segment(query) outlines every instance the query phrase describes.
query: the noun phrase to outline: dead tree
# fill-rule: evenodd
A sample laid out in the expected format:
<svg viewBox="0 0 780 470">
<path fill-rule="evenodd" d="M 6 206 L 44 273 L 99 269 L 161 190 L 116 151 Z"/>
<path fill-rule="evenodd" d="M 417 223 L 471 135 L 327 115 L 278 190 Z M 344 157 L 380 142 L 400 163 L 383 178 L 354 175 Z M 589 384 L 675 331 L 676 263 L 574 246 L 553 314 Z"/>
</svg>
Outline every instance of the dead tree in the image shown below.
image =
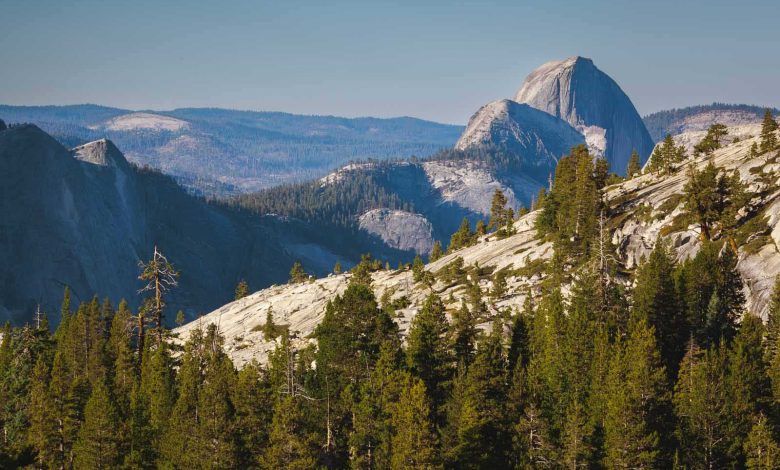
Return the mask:
<svg viewBox="0 0 780 470">
<path fill-rule="evenodd" d="M 139 290 L 139 294 L 146 292 L 152 292 L 154 296 L 147 300 L 139 312 L 139 319 L 138 323 L 139 331 L 139 343 L 143 340 L 144 316 L 145 311 L 151 313 L 153 322 L 157 330 L 158 344 L 162 341 L 163 329 L 162 325 L 163 319 L 163 310 L 165 306 L 165 296 L 170 290 L 178 285 L 177 279 L 179 274 L 163 254 L 155 246 L 153 256 L 151 260 L 145 263 L 139 261 L 139 266 L 142 272 L 139 276 L 139 279 L 146 282 L 146 286 Z"/>
</svg>

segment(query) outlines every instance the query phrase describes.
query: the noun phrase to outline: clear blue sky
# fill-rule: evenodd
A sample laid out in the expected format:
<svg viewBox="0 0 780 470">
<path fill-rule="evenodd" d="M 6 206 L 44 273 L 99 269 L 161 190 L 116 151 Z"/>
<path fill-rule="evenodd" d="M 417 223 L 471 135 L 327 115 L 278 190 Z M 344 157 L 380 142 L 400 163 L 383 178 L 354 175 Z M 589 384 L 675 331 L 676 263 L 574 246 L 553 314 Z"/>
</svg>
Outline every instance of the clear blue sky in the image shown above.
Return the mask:
<svg viewBox="0 0 780 470">
<path fill-rule="evenodd" d="M 491 100 L 512 96 L 527 73 L 545 61 L 576 55 L 588 56 L 623 87 L 643 115 L 660 109 L 720 101 L 780 106 L 780 0 L 742 1 L 562 1 L 397 1 L 391 2 L 330 0 L 308 1 L 124 1 L 0 0 L 0 104 L 68 104 L 88 102 L 137 109 L 166 109 L 189 106 L 209 106 L 351 116 L 411 116 L 462 124 L 479 106 Z"/>
</svg>

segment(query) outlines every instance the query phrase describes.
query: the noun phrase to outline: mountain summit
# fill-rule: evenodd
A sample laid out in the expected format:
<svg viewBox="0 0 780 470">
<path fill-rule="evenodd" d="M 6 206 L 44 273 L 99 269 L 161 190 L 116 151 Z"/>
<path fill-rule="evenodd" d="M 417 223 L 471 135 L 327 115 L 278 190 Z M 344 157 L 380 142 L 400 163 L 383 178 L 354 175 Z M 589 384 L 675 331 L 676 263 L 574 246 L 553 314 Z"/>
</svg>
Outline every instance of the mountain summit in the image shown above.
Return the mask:
<svg viewBox="0 0 780 470">
<path fill-rule="evenodd" d="M 610 163 L 612 171 L 624 175 L 632 149 L 636 149 L 644 162 L 653 149 L 653 141 L 640 116 L 628 97 L 613 79 L 596 67 L 591 59 L 576 56 L 564 60 L 545 63 L 528 76 L 515 96 L 514 101 L 526 104 L 560 118 L 579 130 L 584 135 L 589 147 L 596 153 L 601 153 Z"/>
</svg>

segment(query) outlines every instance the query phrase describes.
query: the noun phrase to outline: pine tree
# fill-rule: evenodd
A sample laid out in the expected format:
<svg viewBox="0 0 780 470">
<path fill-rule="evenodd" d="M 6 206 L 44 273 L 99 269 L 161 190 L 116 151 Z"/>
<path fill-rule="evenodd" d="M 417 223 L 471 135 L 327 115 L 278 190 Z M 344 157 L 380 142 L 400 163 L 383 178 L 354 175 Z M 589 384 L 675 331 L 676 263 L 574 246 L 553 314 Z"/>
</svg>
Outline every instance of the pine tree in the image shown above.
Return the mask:
<svg viewBox="0 0 780 470">
<path fill-rule="evenodd" d="M 395 431 L 392 440 L 392 450 L 391 469 L 423 469 L 428 470 L 442 467 L 438 454 L 437 441 L 432 425 L 428 418 L 430 414 L 424 383 L 417 381 L 410 387 L 406 387 L 393 411 L 392 422 Z"/>
<path fill-rule="evenodd" d="M 739 330 L 729 354 L 727 382 L 728 390 L 730 417 L 733 438 L 729 452 L 731 459 L 735 461 L 744 461 L 743 451 L 744 443 L 751 429 L 753 417 L 766 410 L 771 395 L 762 342 L 764 335 L 764 327 L 761 319 L 750 313 L 746 313 L 742 319 Z"/>
<path fill-rule="evenodd" d="M 475 351 L 477 332 L 474 319 L 464 299 L 462 299 L 460 309 L 453 313 L 453 321 L 451 325 L 450 338 L 451 346 L 455 356 L 455 363 L 468 366 L 474 358 Z"/>
<path fill-rule="evenodd" d="M 268 434 L 267 423 L 272 421 L 273 399 L 273 392 L 266 376 L 258 364 L 253 362 L 246 365 L 238 373 L 236 384 L 233 390 L 233 401 L 235 405 L 236 425 L 236 432 L 240 441 L 239 467 L 248 468 L 258 463 L 268 442 Z"/>
<path fill-rule="evenodd" d="M 333 273 L 337 275 L 342 273 L 342 266 L 340 262 L 338 261 L 334 264 Z"/>
<path fill-rule="evenodd" d="M 475 232 L 472 232 L 469 220 L 465 216 L 458 230 L 451 236 L 449 245 L 447 251 L 449 254 L 462 248 L 470 246 L 476 242 Z"/>
<path fill-rule="evenodd" d="M 780 274 L 775 279 L 772 296 L 769 303 L 766 328 L 766 345 L 767 363 L 772 363 L 780 347 Z"/>
<path fill-rule="evenodd" d="M 29 445 L 33 448 L 36 454 L 35 460 L 38 468 L 44 468 L 56 465 L 56 432 L 49 394 L 49 369 L 43 358 L 39 357 L 34 368 L 30 386 L 29 403 L 30 420 L 28 434 Z"/>
<path fill-rule="evenodd" d="M 691 468 L 724 468 L 728 462 L 727 456 L 731 443 L 731 432 L 729 425 L 728 393 L 726 382 L 726 367 L 725 348 L 713 349 L 702 351 L 694 342 L 690 342 L 686 353 L 681 364 L 673 400 L 678 421 L 676 435 L 681 447 L 685 451 L 679 455 L 684 463 Z"/>
<path fill-rule="evenodd" d="M 637 176 L 641 175 L 641 167 L 640 158 L 638 152 L 634 149 L 633 149 L 630 157 L 627 169 L 627 178 L 631 179 Z"/>
<path fill-rule="evenodd" d="M 306 418 L 306 411 L 300 399 L 287 395 L 279 398 L 274 408 L 273 417 L 270 427 L 269 436 L 269 444 L 261 463 L 266 468 L 281 468 L 293 470 L 307 470 L 315 467 L 317 462 L 317 445 L 309 430 L 309 424 Z"/>
<path fill-rule="evenodd" d="M 412 266 L 413 278 L 414 282 L 420 282 L 423 280 L 425 273 L 425 265 L 422 259 L 418 253 L 413 260 Z"/>
<path fill-rule="evenodd" d="M 234 468 L 238 460 L 238 439 L 235 426 L 235 409 L 230 392 L 235 386 L 235 370 L 232 362 L 223 350 L 223 340 L 216 329 L 216 325 L 210 323 L 205 338 L 205 367 L 203 373 L 203 384 L 198 397 L 197 417 L 198 421 L 198 439 L 197 452 L 200 456 L 200 464 L 208 468 Z"/>
<path fill-rule="evenodd" d="M 98 381 L 94 386 L 84 412 L 84 423 L 79 432 L 79 437 L 74 447 L 75 461 L 76 468 L 89 468 L 93 469 L 116 468 L 120 462 L 120 437 L 118 433 L 118 420 L 117 413 L 110 396 L 108 388 L 104 382 Z"/>
<path fill-rule="evenodd" d="M 147 283 L 141 290 L 141 292 L 152 292 L 152 297 L 146 305 L 150 311 L 157 334 L 157 344 L 161 343 L 163 336 L 163 322 L 165 302 L 165 296 L 172 289 L 178 286 L 178 281 L 179 273 L 155 245 L 152 259 L 145 263 L 139 261 L 139 266 L 142 271 L 138 279 Z"/>
<path fill-rule="evenodd" d="M 773 430 L 767 419 L 763 414 L 759 414 L 754 423 L 744 445 L 744 452 L 746 456 L 746 468 L 749 470 L 767 470 L 780 468 L 780 446 L 775 439 Z"/>
<path fill-rule="evenodd" d="M 242 278 L 237 285 L 235 291 L 234 300 L 238 300 L 246 297 L 249 293 L 249 287 L 247 282 Z"/>
<path fill-rule="evenodd" d="M 308 280 L 309 276 L 304 270 L 301 263 L 299 261 L 295 261 L 290 271 L 289 277 L 289 281 L 291 284 L 295 284 L 304 282 Z"/>
<path fill-rule="evenodd" d="M 774 134 L 778 127 L 777 123 L 773 118 L 772 113 L 770 109 L 766 109 L 765 112 L 762 124 L 761 139 L 760 149 L 761 153 L 767 152 L 777 147 L 777 136 Z"/>
<path fill-rule="evenodd" d="M 607 387 L 607 414 L 605 420 L 605 443 L 607 468 L 657 468 L 662 466 L 661 434 L 667 432 L 668 414 L 670 395 L 667 389 L 667 379 L 661 357 L 657 349 L 653 328 L 648 326 L 644 318 L 633 319 L 625 345 L 618 345 L 611 361 Z"/>
<path fill-rule="evenodd" d="M 443 251 L 441 242 L 438 239 L 434 244 L 431 253 L 429 257 L 429 262 L 434 262 L 444 256 L 444 252 Z"/>
<path fill-rule="evenodd" d="M 678 296 L 673 276 L 675 269 L 675 262 L 669 247 L 663 240 L 659 240 L 654 249 L 644 263 L 640 265 L 636 275 L 636 287 L 633 293 L 633 310 L 636 317 L 645 319 L 655 330 L 658 345 L 663 363 L 671 379 L 675 377 L 678 365 L 684 353 L 684 343 L 689 336 L 685 319 L 685 314 Z"/>
<path fill-rule="evenodd" d="M 443 405 L 446 394 L 446 385 L 452 373 L 449 367 L 451 363 L 451 358 L 446 342 L 445 334 L 448 326 L 445 314 L 445 309 L 440 299 L 434 294 L 430 294 L 426 299 L 422 308 L 412 321 L 408 336 L 406 352 L 408 368 L 414 375 L 422 380 L 428 393 L 433 414 L 432 416 L 437 416 L 439 407 Z"/>
</svg>

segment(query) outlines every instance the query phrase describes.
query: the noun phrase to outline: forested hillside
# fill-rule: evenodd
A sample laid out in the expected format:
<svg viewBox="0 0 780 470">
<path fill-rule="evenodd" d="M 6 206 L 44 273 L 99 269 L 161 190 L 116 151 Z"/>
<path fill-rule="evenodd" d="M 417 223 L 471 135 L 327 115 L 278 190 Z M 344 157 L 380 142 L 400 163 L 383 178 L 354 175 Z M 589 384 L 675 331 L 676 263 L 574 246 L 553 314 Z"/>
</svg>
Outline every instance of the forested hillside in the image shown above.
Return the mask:
<svg viewBox="0 0 780 470">
<path fill-rule="evenodd" d="M 458 230 L 447 254 L 439 252 L 427 266 L 420 259 L 395 271 L 367 256 L 349 272 L 313 281 L 296 264 L 287 284 L 251 294 L 244 285 L 236 288 L 236 301 L 172 332 L 160 327 L 166 293 L 152 290 L 139 313 L 94 299 L 76 307 L 65 291 L 59 328 L 52 336 L 42 313 L 26 328 L 5 328 L 0 353 L 0 383 L 3 466 L 92 468 L 317 468 L 778 468 L 780 464 L 780 280 L 757 278 L 757 271 L 780 273 L 775 232 L 779 210 L 777 123 L 768 115 L 760 136 L 722 148 L 714 127 L 698 156 L 663 151 L 646 173 L 631 172 L 628 181 L 609 181 L 583 145 L 559 161 L 552 187 L 537 200 L 534 211 L 514 220 L 498 191 L 492 200 L 490 228 Z M 148 262 L 141 266 L 143 279 L 163 278 L 176 267 Z"/>
</svg>

